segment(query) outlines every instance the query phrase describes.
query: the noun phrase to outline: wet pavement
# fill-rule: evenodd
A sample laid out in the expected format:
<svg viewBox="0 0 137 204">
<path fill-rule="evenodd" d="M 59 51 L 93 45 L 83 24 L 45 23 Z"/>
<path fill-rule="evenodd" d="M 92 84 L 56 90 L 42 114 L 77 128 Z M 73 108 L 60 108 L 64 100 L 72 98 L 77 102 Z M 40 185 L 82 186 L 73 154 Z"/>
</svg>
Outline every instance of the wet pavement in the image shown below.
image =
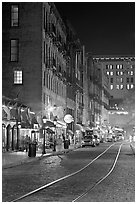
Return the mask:
<svg viewBox="0 0 137 204">
<path fill-rule="evenodd" d="M 35 162 L 29 163 L 22 165 L 17 166 L 13 168 L 3 169 L 3 202 L 12 200 L 41 186 L 67 175 L 80 169 L 109 146 L 111 145 L 110 143 L 100 144 L 100 147 L 88 148 L 80 148 L 75 151 L 71 151 L 66 154 L 59 154 L 55 156 L 45 157 L 42 159 Z M 88 195 L 88 201 L 93 202 L 99 201 L 104 202 L 110 201 L 117 202 L 123 201 L 132 202 L 134 201 L 134 156 L 129 144 L 123 146 L 119 162 L 116 167 L 113 176 L 106 180 L 106 182 L 100 185 L 94 193 Z M 44 191 L 44 195 L 33 197 L 34 200 L 38 202 L 58 201 L 62 202 L 71 200 L 70 197 L 75 197 L 74 194 L 78 195 L 85 189 L 84 185 L 87 186 L 87 184 L 91 179 L 91 185 L 95 179 L 97 175 L 100 175 L 100 166 L 101 168 L 101 174 L 103 174 L 103 167 L 106 168 L 106 163 L 111 162 L 110 157 L 113 157 L 113 151 L 110 149 L 107 155 L 106 153 L 103 158 L 97 160 L 96 165 L 94 163 L 89 171 L 86 170 L 85 174 L 80 176 L 74 177 L 70 180 L 66 180 L 65 184 L 60 186 L 56 185 L 50 187 L 51 191 Z M 84 202 L 87 201 L 87 198 L 85 198 Z M 80 187 L 82 189 L 80 192 Z M 27 197 L 27 201 L 29 201 Z"/>
</svg>

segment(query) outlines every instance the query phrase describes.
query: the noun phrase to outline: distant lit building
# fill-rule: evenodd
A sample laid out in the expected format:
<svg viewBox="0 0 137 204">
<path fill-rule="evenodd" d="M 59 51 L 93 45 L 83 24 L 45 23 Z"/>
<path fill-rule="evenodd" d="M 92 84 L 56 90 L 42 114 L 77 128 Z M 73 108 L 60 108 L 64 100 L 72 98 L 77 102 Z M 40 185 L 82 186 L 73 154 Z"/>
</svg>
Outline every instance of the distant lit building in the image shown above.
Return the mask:
<svg viewBox="0 0 137 204">
<path fill-rule="evenodd" d="M 135 87 L 135 57 L 133 56 L 95 56 L 95 54 L 93 58 L 97 63 L 101 63 L 102 67 L 102 68 L 106 73 L 108 75 L 109 81 L 109 91 L 112 97 L 111 98 L 110 104 L 112 107 L 115 103 L 118 104 L 121 102 L 129 90 L 134 89 Z"/>
</svg>

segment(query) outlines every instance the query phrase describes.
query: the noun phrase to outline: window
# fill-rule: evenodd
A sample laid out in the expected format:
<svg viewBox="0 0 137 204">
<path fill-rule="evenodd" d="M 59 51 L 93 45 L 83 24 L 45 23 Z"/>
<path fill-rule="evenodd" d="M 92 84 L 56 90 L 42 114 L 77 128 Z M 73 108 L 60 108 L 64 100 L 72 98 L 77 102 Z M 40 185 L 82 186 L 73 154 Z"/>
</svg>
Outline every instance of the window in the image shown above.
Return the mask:
<svg viewBox="0 0 137 204">
<path fill-rule="evenodd" d="M 113 83 L 113 78 L 110 78 L 110 82 Z"/>
<path fill-rule="evenodd" d="M 131 70 L 130 75 L 133 75 L 133 71 L 132 72 Z"/>
<path fill-rule="evenodd" d="M 112 90 L 113 89 L 113 85 L 110 85 L 110 89 Z"/>
<path fill-rule="evenodd" d="M 14 84 L 22 84 L 22 71 L 14 71 Z"/>
<path fill-rule="evenodd" d="M 123 89 L 124 87 L 124 85 L 122 83 L 120 86 L 120 89 Z"/>
<path fill-rule="evenodd" d="M 113 69 L 113 65 L 109 64 L 111 65 L 106 65 L 106 69 Z"/>
<path fill-rule="evenodd" d="M 119 89 L 120 87 L 120 85 L 116 85 L 116 89 Z"/>
<path fill-rule="evenodd" d="M 11 8 L 11 26 L 13 27 L 17 27 L 19 25 L 18 16 L 18 5 L 12 5 Z"/>
<path fill-rule="evenodd" d="M 107 70 L 107 75 L 109 75 L 109 72 Z"/>
<path fill-rule="evenodd" d="M 10 61 L 15 62 L 19 61 L 18 60 L 18 50 L 19 52 L 18 47 L 18 40 L 16 39 L 12 40 L 11 39 L 10 46 L 10 50 L 11 48 L 10 53 Z"/>
<path fill-rule="evenodd" d="M 131 77 L 131 83 L 135 82 L 134 81 L 133 77 Z"/>
<path fill-rule="evenodd" d="M 127 83 L 129 83 L 129 78 L 127 78 Z"/>
<path fill-rule="evenodd" d="M 123 65 L 122 64 L 120 65 L 116 65 L 116 68 L 119 69 L 123 69 Z"/>
<path fill-rule="evenodd" d="M 131 83 L 131 89 L 135 88 L 134 87 L 133 83 L 132 85 Z"/>
<path fill-rule="evenodd" d="M 110 73 L 111 77 L 113 74 L 112 70 Z"/>
<path fill-rule="evenodd" d="M 132 69 L 136 67 L 134 65 L 130 65 L 131 70 Z"/>
<path fill-rule="evenodd" d="M 128 83 L 126 86 L 127 89 L 130 89 L 130 85 Z"/>
<path fill-rule="evenodd" d="M 113 65 L 109 65 L 109 68 L 112 69 L 113 69 Z"/>
<path fill-rule="evenodd" d="M 119 65 L 120 69 L 123 69 L 123 65 Z"/>
<path fill-rule="evenodd" d="M 123 75 L 123 72 L 121 70 L 120 75 Z"/>
<path fill-rule="evenodd" d="M 117 76 L 121 74 L 120 73 L 119 71 L 116 71 L 116 74 Z"/>
<path fill-rule="evenodd" d="M 120 82 L 122 83 L 123 82 L 123 78 L 120 78 Z"/>
<path fill-rule="evenodd" d="M 120 68 L 119 65 L 116 65 L 116 68 L 119 69 Z"/>
</svg>

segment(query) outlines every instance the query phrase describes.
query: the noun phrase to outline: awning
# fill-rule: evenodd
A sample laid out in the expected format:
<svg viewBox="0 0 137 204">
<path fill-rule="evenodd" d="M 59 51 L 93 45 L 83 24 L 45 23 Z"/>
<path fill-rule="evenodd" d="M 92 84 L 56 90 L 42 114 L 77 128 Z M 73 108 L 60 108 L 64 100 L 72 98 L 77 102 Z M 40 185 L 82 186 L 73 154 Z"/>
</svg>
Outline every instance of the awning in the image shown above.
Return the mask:
<svg viewBox="0 0 137 204">
<path fill-rule="evenodd" d="M 69 129 L 67 131 L 70 135 L 74 135 L 73 131 Z"/>
<path fill-rule="evenodd" d="M 75 127 L 75 131 L 78 130 L 83 131 L 81 132 L 85 132 L 85 131 L 84 127 L 80 124 L 76 124 Z"/>
<path fill-rule="evenodd" d="M 59 127 L 66 128 L 66 123 L 62 121 L 59 121 L 58 119 L 56 126 Z"/>
<path fill-rule="evenodd" d="M 87 126 L 84 126 L 84 129 L 87 130 L 91 130 L 93 129 Z"/>
<path fill-rule="evenodd" d="M 55 132 L 51 129 L 50 128 L 46 128 L 47 133 L 55 134 Z"/>
<path fill-rule="evenodd" d="M 53 121 L 49 120 L 48 119 L 44 125 L 46 127 L 55 127 L 55 125 Z"/>
</svg>

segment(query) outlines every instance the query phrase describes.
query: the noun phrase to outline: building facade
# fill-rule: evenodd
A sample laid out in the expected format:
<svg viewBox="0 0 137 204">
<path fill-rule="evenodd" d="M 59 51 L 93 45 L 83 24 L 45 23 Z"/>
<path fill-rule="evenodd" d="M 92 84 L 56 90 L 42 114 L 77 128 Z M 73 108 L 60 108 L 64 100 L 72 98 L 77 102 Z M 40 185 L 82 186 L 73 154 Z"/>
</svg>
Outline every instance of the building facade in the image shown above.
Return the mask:
<svg viewBox="0 0 137 204">
<path fill-rule="evenodd" d="M 125 128 L 129 135 L 130 130 L 134 127 L 135 123 L 134 114 L 135 108 L 134 110 L 135 100 L 135 70 L 135 57 L 133 56 L 94 56 L 93 59 L 96 63 L 101 65 L 102 67 L 102 71 L 105 72 L 108 78 L 108 89 L 110 94 L 110 98 L 109 102 L 110 106 L 109 115 L 109 121 L 112 127 L 113 126 L 118 126 L 121 128 Z M 128 127 L 129 125 L 133 127 Z M 131 102 L 131 98 L 133 99 Z"/>
<path fill-rule="evenodd" d="M 100 123 L 102 110 L 102 73 L 98 66 L 94 63 L 93 58 L 91 53 L 87 53 L 86 59 L 87 67 L 87 74 L 88 88 L 89 104 L 88 103 L 89 117 L 90 125 L 93 126 L 93 125 L 95 126 Z"/>
<path fill-rule="evenodd" d="M 101 63 L 102 67 L 102 68 L 106 73 L 108 75 L 109 81 L 109 91 L 111 95 L 110 105 L 113 106 L 116 102 L 117 104 L 117 105 L 122 102 L 122 100 L 128 92 L 129 90 L 134 89 L 135 85 L 135 60 L 134 56 L 93 56 L 94 61 L 98 62 L 96 63 Z"/>
<path fill-rule="evenodd" d="M 34 3 L 30 2 L 24 3 L 26 2 L 9 2 L 7 3 L 3 3 L 2 8 L 3 12 L 2 25 L 3 23 L 2 32 L 2 41 L 3 45 L 2 56 L 2 94 L 6 97 L 26 105 L 29 109 L 35 113 L 39 127 L 42 127 L 42 119 L 44 115 L 45 117 L 53 122 L 56 116 L 58 124 L 58 134 L 60 135 L 66 131 L 66 125 L 63 119 L 66 113 L 73 115 L 75 123 L 82 122 L 83 108 L 83 50 L 80 42 L 68 21 L 63 21 L 53 2 L 39 2 Z M 70 124 L 68 128 L 73 131 L 74 129 L 74 124 Z"/>
</svg>

